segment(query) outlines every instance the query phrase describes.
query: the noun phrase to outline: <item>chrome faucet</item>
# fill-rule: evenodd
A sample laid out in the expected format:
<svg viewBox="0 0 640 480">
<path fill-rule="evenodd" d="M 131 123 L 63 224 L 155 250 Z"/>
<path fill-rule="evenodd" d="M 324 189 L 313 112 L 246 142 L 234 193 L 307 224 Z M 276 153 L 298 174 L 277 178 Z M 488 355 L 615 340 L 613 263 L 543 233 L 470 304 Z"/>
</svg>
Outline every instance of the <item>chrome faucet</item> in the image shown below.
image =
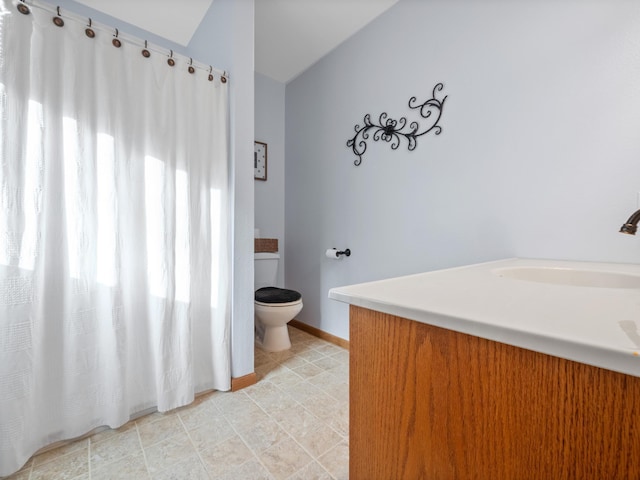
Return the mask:
<svg viewBox="0 0 640 480">
<path fill-rule="evenodd" d="M 622 226 L 620 229 L 620 233 L 630 234 L 631 235 L 635 235 L 637 230 L 637 225 L 640 220 L 640 210 L 638 210 L 632 214 L 626 222 Z"/>
</svg>

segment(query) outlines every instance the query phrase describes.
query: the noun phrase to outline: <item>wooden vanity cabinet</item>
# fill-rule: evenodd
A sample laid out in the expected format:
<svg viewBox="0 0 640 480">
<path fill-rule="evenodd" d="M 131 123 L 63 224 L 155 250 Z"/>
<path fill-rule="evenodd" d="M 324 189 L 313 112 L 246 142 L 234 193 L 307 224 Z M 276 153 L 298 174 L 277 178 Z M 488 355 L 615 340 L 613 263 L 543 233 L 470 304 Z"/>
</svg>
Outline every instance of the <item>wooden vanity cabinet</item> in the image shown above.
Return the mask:
<svg viewBox="0 0 640 480">
<path fill-rule="evenodd" d="M 488 480 L 561 480 L 640 479 L 640 378 L 555 357 L 351 305 L 350 313 L 350 480 L 463 480 L 467 479 Z"/>
</svg>

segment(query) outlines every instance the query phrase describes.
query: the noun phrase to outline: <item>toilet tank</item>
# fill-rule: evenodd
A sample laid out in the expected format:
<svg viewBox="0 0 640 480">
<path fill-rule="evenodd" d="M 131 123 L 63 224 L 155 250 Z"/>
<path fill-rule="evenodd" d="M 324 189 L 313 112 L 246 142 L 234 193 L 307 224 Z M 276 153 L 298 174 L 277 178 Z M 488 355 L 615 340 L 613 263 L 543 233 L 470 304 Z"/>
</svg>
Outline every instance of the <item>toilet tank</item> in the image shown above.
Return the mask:
<svg viewBox="0 0 640 480">
<path fill-rule="evenodd" d="M 255 290 L 268 286 L 276 286 L 278 263 L 280 257 L 278 253 L 254 253 L 254 284 Z"/>
</svg>

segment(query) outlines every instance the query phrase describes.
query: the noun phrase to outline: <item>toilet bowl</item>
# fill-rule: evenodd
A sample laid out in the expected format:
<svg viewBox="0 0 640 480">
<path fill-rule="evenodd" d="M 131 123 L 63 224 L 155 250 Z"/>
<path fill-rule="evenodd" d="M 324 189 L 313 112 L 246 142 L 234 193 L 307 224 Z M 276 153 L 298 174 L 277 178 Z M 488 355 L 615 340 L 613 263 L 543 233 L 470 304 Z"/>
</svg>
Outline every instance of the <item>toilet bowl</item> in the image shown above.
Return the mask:
<svg viewBox="0 0 640 480">
<path fill-rule="evenodd" d="M 292 290 L 270 286 L 275 284 L 279 255 L 275 253 L 255 253 L 255 288 L 254 305 L 256 328 L 258 335 L 258 342 L 265 351 L 275 352 L 289 349 L 291 345 L 286 324 L 295 317 L 303 308 L 302 297 L 300 293 Z"/>
<path fill-rule="evenodd" d="M 282 289 L 274 287 L 266 287 L 256 291 L 254 306 L 256 319 L 261 323 L 264 328 L 264 333 L 261 345 L 264 350 L 274 352 L 285 350 L 291 347 L 290 339 L 288 334 L 287 323 L 295 317 L 301 310 L 303 305 L 300 293 L 292 290 Z"/>
</svg>

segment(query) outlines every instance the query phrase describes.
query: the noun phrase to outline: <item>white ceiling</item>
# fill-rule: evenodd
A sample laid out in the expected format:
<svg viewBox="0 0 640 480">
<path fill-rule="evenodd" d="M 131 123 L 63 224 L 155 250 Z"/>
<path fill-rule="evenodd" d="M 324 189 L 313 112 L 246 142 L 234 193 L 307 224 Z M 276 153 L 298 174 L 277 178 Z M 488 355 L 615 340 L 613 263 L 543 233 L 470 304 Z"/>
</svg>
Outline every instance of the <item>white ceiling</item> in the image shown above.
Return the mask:
<svg viewBox="0 0 640 480">
<path fill-rule="evenodd" d="M 278 81 L 285 83 L 294 78 L 398 1 L 399 0 L 255 0 L 255 70 Z"/>
<path fill-rule="evenodd" d="M 255 0 L 255 71 L 284 83 L 294 78 L 399 0 Z M 187 46 L 205 14 L 214 0 L 180 0 L 179 9 L 175 0 L 76 0 L 81 3 L 179 44 Z"/>
<path fill-rule="evenodd" d="M 210 6 L 213 0 L 180 0 L 180 5 L 174 0 L 76 0 L 80 3 L 172 41 L 183 46 L 187 46 Z"/>
</svg>

